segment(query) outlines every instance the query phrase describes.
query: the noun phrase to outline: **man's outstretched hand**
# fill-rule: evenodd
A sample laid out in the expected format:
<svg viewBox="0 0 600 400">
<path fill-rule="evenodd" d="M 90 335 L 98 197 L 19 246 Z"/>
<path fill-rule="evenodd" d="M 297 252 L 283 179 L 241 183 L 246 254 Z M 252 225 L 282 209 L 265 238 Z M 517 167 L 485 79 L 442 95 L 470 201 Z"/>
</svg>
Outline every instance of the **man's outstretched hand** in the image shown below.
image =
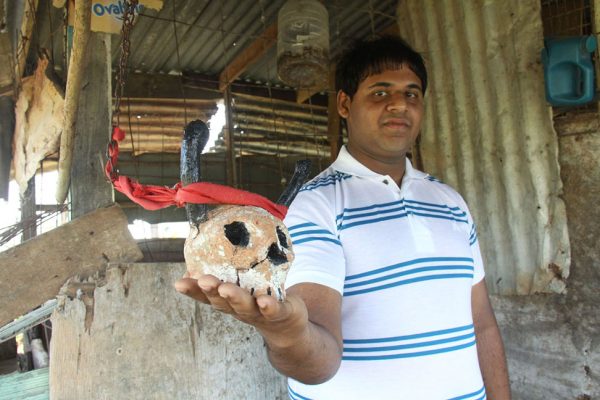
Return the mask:
<svg viewBox="0 0 600 400">
<path fill-rule="evenodd" d="M 187 274 L 175 283 L 176 290 L 202 303 L 211 305 L 215 310 L 231 315 L 241 321 L 257 328 L 271 346 L 284 348 L 292 345 L 301 339 L 308 326 L 308 314 L 305 304 L 299 297 L 292 295 L 287 296 L 286 300 L 281 302 L 271 296 L 261 295 L 255 298 L 245 290 L 232 283 L 224 283 L 212 275 L 204 275 L 195 280 Z"/>
<path fill-rule="evenodd" d="M 287 290 L 286 299 L 282 302 L 271 296 L 265 295 L 254 297 L 247 291 L 234 284 L 222 282 L 213 275 L 203 275 L 195 280 L 187 274 L 175 283 L 176 290 L 202 303 L 210 305 L 214 309 L 231 315 L 241 321 L 255 327 L 264 338 L 271 364 L 283 374 L 308 384 L 316 384 L 324 382 L 332 377 L 340 366 L 342 351 L 341 318 L 341 296 L 339 292 L 325 286 L 311 283 L 296 284 Z"/>
</svg>

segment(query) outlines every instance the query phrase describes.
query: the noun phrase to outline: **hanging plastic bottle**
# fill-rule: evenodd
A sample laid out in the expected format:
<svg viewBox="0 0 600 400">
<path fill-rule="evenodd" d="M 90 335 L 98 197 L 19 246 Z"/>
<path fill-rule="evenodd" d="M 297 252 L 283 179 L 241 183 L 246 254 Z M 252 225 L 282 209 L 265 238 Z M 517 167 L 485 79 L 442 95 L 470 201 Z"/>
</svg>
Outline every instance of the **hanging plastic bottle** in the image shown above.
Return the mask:
<svg viewBox="0 0 600 400">
<path fill-rule="evenodd" d="M 285 83 L 294 87 L 326 88 L 328 82 L 329 48 L 329 29 L 328 12 L 324 5 L 317 0 L 288 0 L 279 11 L 278 18 L 278 31 L 277 64 L 279 78 Z"/>
</svg>

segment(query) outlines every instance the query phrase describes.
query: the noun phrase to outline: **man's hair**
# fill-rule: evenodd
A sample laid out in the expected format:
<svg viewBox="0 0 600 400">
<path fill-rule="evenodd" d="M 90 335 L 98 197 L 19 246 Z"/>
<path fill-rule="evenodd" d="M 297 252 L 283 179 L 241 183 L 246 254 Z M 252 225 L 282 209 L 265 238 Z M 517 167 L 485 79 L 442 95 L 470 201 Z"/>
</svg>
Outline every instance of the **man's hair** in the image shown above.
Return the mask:
<svg viewBox="0 0 600 400">
<path fill-rule="evenodd" d="M 422 56 L 408 45 L 403 39 L 393 36 L 385 36 L 374 39 L 357 41 L 350 48 L 346 50 L 337 64 L 336 71 L 336 91 L 342 90 L 348 96 L 353 97 L 362 81 L 372 75 L 381 73 L 387 70 L 395 70 L 404 65 L 408 66 L 421 80 L 422 90 L 424 95 L 427 85 L 427 71 Z"/>
</svg>

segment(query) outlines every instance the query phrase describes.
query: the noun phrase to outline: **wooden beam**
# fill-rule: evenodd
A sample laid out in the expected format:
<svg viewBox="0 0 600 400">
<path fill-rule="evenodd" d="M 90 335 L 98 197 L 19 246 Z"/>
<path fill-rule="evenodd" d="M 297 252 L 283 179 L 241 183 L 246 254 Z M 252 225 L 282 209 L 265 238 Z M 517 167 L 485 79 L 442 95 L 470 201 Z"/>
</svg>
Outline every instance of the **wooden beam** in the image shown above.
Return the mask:
<svg viewBox="0 0 600 400">
<path fill-rule="evenodd" d="M 322 91 L 326 90 L 326 88 L 301 88 L 296 91 L 296 101 L 299 105 L 305 102 L 314 95 Z"/>
<path fill-rule="evenodd" d="M 125 215 L 118 206 L 100 209 L 34 238 L 22 244 L 0 253 L 0 327 L 56 296 L 60 288 L 67 279 L 77 274 L 91 274 L 103 268 L 108 261 L 136 261 L 142 258 L 141 252 L 129 232 Z"/>
<path fill-rule="evenodd" d="M 82 84 L 85 73 L 85 59 L 88 40 L 90 36 L 91 14 L 91 0 L 81 0 L 76 2 L 75 7 L 74 40 L 67 75 L 67 80 L 65 96 L 64 115 L 65 122 L 63 131 L 61 135 L 60 152 L 60 156 L 58 170 L 58 180 L 55 197 L 58 204 L 62 204 L 65 200 L 67 196 L 70 182 L 70 175 L 73 157 L 73 153 L 75 130 L 75 126 L 77 119 L 77 111 Z"/>
<path fill-rule="evenodd" d="M 277 23 L 270 26 L 255 40 L 233 59 L 221 73 L 219 77 L 219 91 L 223 92 L 229 85 L 247 69 L 247 67 L 264 55 L 276 42 L 277 38 Z"/>
</svg>

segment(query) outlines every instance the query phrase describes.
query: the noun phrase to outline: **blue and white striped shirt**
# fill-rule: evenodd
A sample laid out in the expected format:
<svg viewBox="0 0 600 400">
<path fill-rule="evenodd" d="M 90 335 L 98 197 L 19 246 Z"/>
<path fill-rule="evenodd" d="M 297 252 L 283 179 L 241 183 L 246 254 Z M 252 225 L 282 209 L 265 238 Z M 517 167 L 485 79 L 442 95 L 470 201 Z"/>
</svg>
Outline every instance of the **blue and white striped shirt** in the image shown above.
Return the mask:
<svg viewBox="0 0 600 400">
<path fill-rule="evenodd" d="M 295 260 L 287 277 L 286 286 L 307 282 L 318 283 L 332 288 L 342 293 L 342 314 L 343 352 L 341 368 L 332 379 L 320 385 L 304 385 L 290 378 L 288 394 L 291 399 L 454 399 L 477 400 L 487 398 L 478 363 L 471 309 L 471 286 L 483 279 L 484 273 L 474 222 L 462 197 L 451 188 L 428 175 L 414 169 L 408 160 L 401 188 L 389 177 L 373 172 L 357 161 L 343 147 L 337 160 L 326 170 L 304 186 L 290 208 L 285 221 L 294 244 Z"/>
</svg>

